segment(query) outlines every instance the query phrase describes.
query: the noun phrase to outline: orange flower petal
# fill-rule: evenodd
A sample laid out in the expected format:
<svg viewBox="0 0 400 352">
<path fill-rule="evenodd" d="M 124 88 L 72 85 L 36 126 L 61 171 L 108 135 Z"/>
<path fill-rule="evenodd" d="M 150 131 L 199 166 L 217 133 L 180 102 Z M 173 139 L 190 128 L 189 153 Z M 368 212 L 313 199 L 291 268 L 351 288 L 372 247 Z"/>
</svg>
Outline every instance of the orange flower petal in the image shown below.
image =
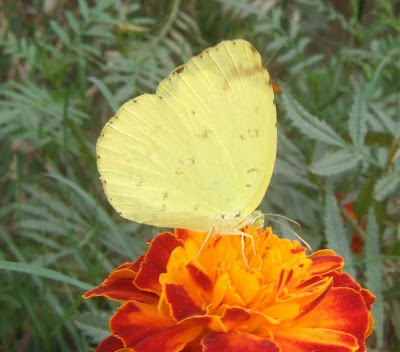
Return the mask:
<svg viewBox="0 0 400 352">
<path fill-rule="evenodd" d="M 170 305 L 172 314 L 174 318 L 178 321 L 191 316 L 198 315 L 202 315 L 206 313 L 200 309 L 190 297 L 184 288 L 181 285 L 167 284 L 165 285 L 166 295 L 166 300 Z"/>
<path fill-rule="evenodd" d="M 135 284 L 141 289 L 159 294 L 161 291 L 161 285 L 159 282 L 159 278 L 160 274 L 165 273 L 168 261 L 172 251 L 177 247 L 181 246 L 181 242 L 171 233 L 166 232 L 159 235 L 152 241 L 150 246 L 141 265 L 141 267 L 135 280 Z"/>
<path fill-rule="evenodd" d="M 101 342 L 98 346 L 96 350 L 96 352 L 115 352 L 120 349 L 124 347 L 123 342 L 119 339 L 114 336 L 109 336 Z"/>
<path fill-rule="evenodd" d="M 232 332 L 228 333 L 210 333 L 203 338 L 202 343 L 204 352 L 219 352 L 223 351 L 236 352 L 250 351 L 255 352 L 280 352 L 280 348 L 273 342 L 264 338 L 259 337 L 255 335 L 249 334 L 240 334 Z"/>
<path fill-rule="evenodd" d="M 357 339 L 350 334 L 341 331 L 319 328 L 290 328 L 290 330 L 282 330 L 278 333 L 275 334 L 275 340 L 281 349 L 281 352 L 311 352 L 309 351 L 318 352 L 353 352 L 358 351 Z"/>
</svg>

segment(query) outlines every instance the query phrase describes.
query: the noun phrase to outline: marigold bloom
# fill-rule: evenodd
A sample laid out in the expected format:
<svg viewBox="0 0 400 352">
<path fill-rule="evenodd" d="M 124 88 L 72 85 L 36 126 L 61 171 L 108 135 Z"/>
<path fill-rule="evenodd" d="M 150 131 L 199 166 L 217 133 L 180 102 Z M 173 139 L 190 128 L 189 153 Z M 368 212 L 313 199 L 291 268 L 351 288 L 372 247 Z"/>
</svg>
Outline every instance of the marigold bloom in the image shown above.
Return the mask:
<svg viewBox="0 0 400 352">
<path fill-rule="evenodd" d="M 135 262 L 122 264 L 98 287 L 85 293 L 83 297 L 105 296 L 110 299 L 125 302 L 110 320 L 111 335 L 98 346 L 97 352 L 178 352 L 257 351 L 270 352 L 335 352 L 366 351 L 365 340 L 372 332 L 374 322 L 369 310 L 376 297 L 359 285 L 347 274 L 342 273 L 343 259 L 330 250 L 321 250 L 307 256 L 304 249 L 298 242 L 280 238 L 273 234 L 270 228 L 260 229 L 249 227 L 244 230 L 255 239 L 255 251 L 247 238 L 245 249 L 248 265 L 243 261 L 240 236 L 218 236 L 208 241 L 202 251 L 198 253 L 206 234 L 178 229 L 175 234 L 166 232 L 158 235 L 152 242 L 147 252 Z"/>
</svg>

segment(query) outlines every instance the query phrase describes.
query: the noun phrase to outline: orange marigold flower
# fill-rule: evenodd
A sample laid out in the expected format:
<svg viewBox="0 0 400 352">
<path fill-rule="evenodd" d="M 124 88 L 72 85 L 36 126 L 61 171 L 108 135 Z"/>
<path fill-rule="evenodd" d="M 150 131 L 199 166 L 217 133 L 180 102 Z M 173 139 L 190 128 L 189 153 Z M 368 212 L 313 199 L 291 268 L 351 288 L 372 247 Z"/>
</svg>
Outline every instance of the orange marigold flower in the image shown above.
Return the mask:
<svg viewBox="0 0 400 352">
<path fill-rule="evenodd" d="M 366 351 L 365 340 L 372 332 L 373 322 L 370 310 L 375 298 L 368 290 L 364 289 L 349 276 L 341 271 L 345 261 L 330 250 L 321 250 L 307 256 L 304 249 L 298 242 L 280 238 L 273 234 L 270 228 L 260 229 L 249 227 L 243 230 L 254 238 L 255 249 L 246 237 L 245 253 L 248 261 L 247 266 L 242 257 L 241 237 L 237 236 L 217 236 L 209 240 L 200 253 L 199 249 L 205 239 L 206 234 L 178 229 L 174 234 L 166 232 L 158 235 L 151 243 L 148 251 L 135 262 L 122 264 L 100 286 L 85 293 L 83 297 L 105 296 L 110 299 L 124 302 L 110 320 L 111 335 L 98 346 L 97 352 L 215 352 L 223 351 L 238 352 L 242 351 L 265 352 L 337 352 Z"/>
</svg>

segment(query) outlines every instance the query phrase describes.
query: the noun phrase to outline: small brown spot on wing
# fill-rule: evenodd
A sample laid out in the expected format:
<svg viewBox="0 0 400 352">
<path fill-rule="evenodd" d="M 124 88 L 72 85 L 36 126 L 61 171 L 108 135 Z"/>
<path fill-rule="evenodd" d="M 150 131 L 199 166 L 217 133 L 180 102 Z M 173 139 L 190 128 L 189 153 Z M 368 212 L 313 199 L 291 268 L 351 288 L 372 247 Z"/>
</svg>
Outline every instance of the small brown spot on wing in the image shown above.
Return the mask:
<svg viewBox="0 0 400 352">
<path fill-rule="evenodd" d="M 252 185 L 250 184 L 246 184 L 247 189 L 248 188 L 252 187 Z"/>
<path fill-rule="evenodd" d="M 243 65 L 239 65 L 238 67 L 233 67 L 230 72 L 230 76 L 234 77 L 235 78 L 242 76 L 251 76 L 259 72 L 261 72 L 265 69 L 262 63 L 263 62 L 259 63 L 247 68 L 244 68 Z"/>
<path fill-rule="evenodd" d="M 200 205 L 196 204 L 193 209 L 194 211 L 198 211 L 199 207 L 199 206 Z"/>
<path fill-rule="evenodd" d="M 163 196 L 163 200 L 166 200 L 168 197 L 168 192 L 164 192 Z"/>
<path fill-rule="evenodd" d="M 248 138 L 257 138 L 259 135 L 259 133 L 257 129 L 249 129 L 248 131 L 240 135 L 240 137 L 243 141 L 244 140 Z"/>
<path fill-rule="evenodd" d="M 190 166 L 195 164 L 195 159 L 192 157 L 188 158 L 183 160 L 182 159 L 180 160 L 181 164 L 182 164 L 186 167 Z"/>
<path fill-rule="evenodd" d="M 136 185 L 136 187 L 141 187 L 144 183 L 144 179 L 141 175 L 139 179 L 139 180 Z"/>
<path fill-rule="evenodd" d="M 211 130 L 207 129 L 208 130 L 204 130 L 201 134 L 200 137 L 203 138 L 208 138 L 212 132 Z"/>
<path fill-rule="evenodd" d="M 247 173 L 257 172 L 260 171 L 256 168 L 249 168 L 251 169 L 247 170 Z"/>
<path fill-rule="evenodd" d="M 164 204 L 162 204 L 162 208 L 161 208 L 160 212 L 164 212 L 166 209 L 166 205 Z"/>
<path fill-rule="evenodd" d="M 174 74 L 180 74 L 185 68 L 185 66 L 182 66 L 177 68 L 171 73 Z"/>
</svg>

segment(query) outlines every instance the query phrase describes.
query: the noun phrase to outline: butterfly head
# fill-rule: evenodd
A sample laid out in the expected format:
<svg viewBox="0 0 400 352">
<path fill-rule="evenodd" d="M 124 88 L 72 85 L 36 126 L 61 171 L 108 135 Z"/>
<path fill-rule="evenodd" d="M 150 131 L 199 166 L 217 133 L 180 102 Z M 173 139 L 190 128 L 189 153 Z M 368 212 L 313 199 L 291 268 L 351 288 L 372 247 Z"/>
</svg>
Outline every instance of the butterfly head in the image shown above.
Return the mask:
<svg viewBox="0 0 400 352">
<path fill-rule="evenodd" d="M 218 234 L 230 234 L 238 232 L 241 229 L 249 225 L 259 228 L 264 226 L 264 221 L 265 215 L 261 211 L 257 210 L 248 215 L 243 215 L 240 213 L 238 213 L 233 216 L 227 216 L 223 214 L 216 220 L 213 226 L 213 233 Z"/>
</svg>

